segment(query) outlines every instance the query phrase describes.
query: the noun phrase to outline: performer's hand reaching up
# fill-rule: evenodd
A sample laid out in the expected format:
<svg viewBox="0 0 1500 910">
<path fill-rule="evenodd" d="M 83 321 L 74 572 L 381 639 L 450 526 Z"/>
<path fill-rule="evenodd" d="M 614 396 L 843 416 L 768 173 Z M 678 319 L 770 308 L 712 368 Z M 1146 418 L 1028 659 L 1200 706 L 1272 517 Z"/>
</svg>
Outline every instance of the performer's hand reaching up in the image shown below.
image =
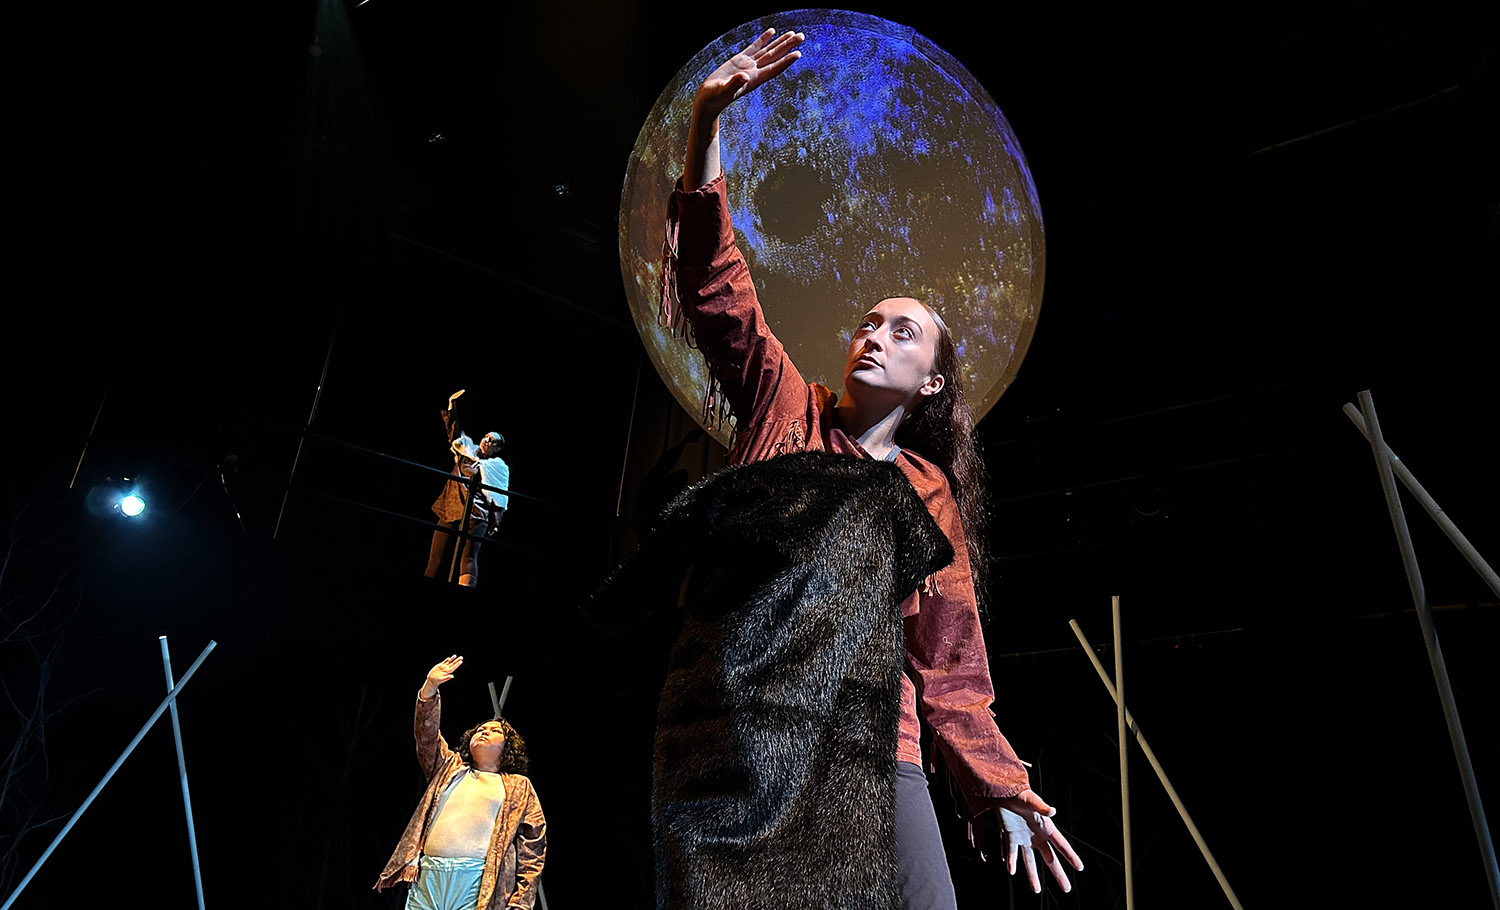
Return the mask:
<svg viewBox="0 0 1500 910">
<path fill-rule="evenodd" d="M 1080 872 L 1083 868 L 1082 861 L 1052 820 L 1057 810 L 1048 805 L 1034 791 L 1027 789 L 1014 797 L 1000 801 L 996 809 L 1007 846 L 1007 871 L 1014 876 L 1019 853 L 1033 891 L 1040 894 L 1042 888 L 1033 849 L 1040 853 L 1043 861 L 1063 891 L 1071 891 L 1071 884 L 1059 855 Z"/>
<path fill-rule="evenodd" d="M 731 103 L 783 71 L 800 57 L 800 52 L 794 49 L 804 41 L 804 34 L 788 31 L 777 37 L 774 29 L 767 29 L 754 42 L 722 64 L 702 83 L 695 99 L 695 116 L 702 119 L 714 119 Z"/>
<path fill-rule="evenodd" d="M 683 189 L 691 190 L 709 183 L 720 174 L 717 117 L 733 102 L 782 72 L 801 56 L 796 49 L 804 40 L 804 34 L 788 31 L 777 37 L 774 29 L 768 29 L 743 50 L 719 66 L 701 85 L 695 98 L 694 111 L 689 128 L 688 148 L 683 179 Z"/>
<path fill-rule="evenodd" d="M 454 672 L 462 665 L 464 658 L 458 655 L 452 655 L 432 667 L 429 671 L 419 694 L 424 699 L 430 699 L 436 695 L 441 684 L 453 678 Z"/>
</svg>

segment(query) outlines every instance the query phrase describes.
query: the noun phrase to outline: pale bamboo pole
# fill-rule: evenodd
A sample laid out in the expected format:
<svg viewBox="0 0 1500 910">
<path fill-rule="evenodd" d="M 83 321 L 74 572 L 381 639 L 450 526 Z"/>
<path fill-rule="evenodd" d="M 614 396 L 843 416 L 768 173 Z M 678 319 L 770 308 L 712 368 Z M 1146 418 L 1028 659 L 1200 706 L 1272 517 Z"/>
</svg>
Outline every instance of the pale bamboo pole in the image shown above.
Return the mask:
<svg viewBox="0 0 1500 910">
<path fill-rule="evenodd" d="M 1125 715 L 1128 726 L 1133 733 L 1144 755 L 1155 772 L 1219 884 L 1234 910 L 1244 910 L 1202 835 L 1191 818 L 1182 800 L 1168 778 L 1163 767 L 1127 708 Z M 1069 624 L 1110 695 L 1119 704 L 1123 705 L 1123 701 L 1118 698 L 1117 691 L 1105 667 L 1098 658 L 1080 626 L 1076 620 L 1070 620 Z"/>
<path fill-rule="evenodd" d="M 1392 521 L 1439 695 L 1452 746 L 1459 768 L 1476 836 L 1484 863 L 1493 906 L 1500 910 L 1500 873 L 1476 779 L 1434 623 L 1395 480 L 1392 464 L 1394 456 L 1384 442 L 1370 392 L 1366 390 L 1358 394 L 1367 436 L 1372 446 L 1382 489 Z"/>
<path fill-rule="evenodd" d="M 205 910 L 205 903 L 192 807 L 177 706 L 174 699 L 169 708 L 180 774 L 180 779 L 186 818 L 195 888 L 199 910 Z M 159 637 L 166 683 L 169 692 L 175 684 L 167 637 L 164 635 Z"/>
<path fill-rule="evenodd" d="M 174 701 L 182 689 L 196 672 L 217 643 L 211 640 L 179 682 L 171 690 L 131 741 L 124 751 L 109 769 L 103 778 L 56 836 L 16 888 L 0 906 L 0 910 L 8 910 L 48 858 L 128 757 L 147 732 Z"/>
</svg>

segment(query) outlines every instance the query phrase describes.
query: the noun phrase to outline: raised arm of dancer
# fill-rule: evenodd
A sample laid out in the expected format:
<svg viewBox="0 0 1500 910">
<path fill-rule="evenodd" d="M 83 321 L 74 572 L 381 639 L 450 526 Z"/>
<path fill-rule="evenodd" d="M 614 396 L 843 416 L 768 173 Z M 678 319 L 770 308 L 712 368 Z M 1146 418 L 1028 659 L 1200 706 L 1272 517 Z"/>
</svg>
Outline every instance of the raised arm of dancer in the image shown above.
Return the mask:
<svg viewBox="0 0 1500 910">
<path fill-rule="evenodd" d="M 462 665 L 464 658 L 458 655 L 453 655 L 431 667 L 419 691 L 416 707 L 414 728 L 417 756 L 425 776 L 430 779 L 444 763 L 452 753 L 440 732 L 441 705 L 439 687 L 452 678 L 457 669 Z"/>
<path fill-rule="evenodd" d="M 784 70 L 801 56 L 795 48 L 805 39 L 801 33 L 788 31 L 777 37 L 774 29 L 768 29 L 746 48 L 718 67 L 701 85 L 696 96 L 689 134 L 682 188 L 691 190 L 709 183 L 720 175 L 718 116 L 735 100 L 745 95 Z"/>
<path fill-rule="evenodd" d="M 709 367 L 714 381 L 742 428 L 784 388 L 802 398 L 798 406 L 805 408 L 806 391 L 764 319 L 744 257 L 736 245 L 719 164 L 718 116 L 730 103 L 777 75 L 801 55 L 793 49 L 803 40 L 801 34 L 789 32 L 776 39 L 770 29 L 719 67 L 698 88 L 690 127 L 683 190 L 674 194 L 669 206 L 668 257 L 664 265 L 668 291 L 664 293 L 663 314 L 676 326 L 684 318 Z"/>
<path fill-rule="evenodd" d="M 460 435 L 462 431 L 457 417 L 456 406 L 458 399 L 466 392 L 463 388 L 452 394 L 448 400 L 447 405 L 442 412 L 445 428 L 450 443 Z"/>
</svg>

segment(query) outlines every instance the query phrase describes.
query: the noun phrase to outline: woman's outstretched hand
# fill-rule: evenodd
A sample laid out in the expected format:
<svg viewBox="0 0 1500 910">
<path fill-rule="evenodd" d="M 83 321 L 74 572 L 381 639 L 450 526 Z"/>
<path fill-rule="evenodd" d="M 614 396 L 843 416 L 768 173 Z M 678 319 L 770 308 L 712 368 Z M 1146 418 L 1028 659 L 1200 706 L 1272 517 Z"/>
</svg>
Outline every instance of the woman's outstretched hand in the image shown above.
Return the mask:
<svg viewBox="0 0 1500 910">
<path fill-rule="evenodd" d="M 720 165 L 717 117 L 733 102 L 781 73 L 802 55 L 797 49 L 805 37 L 802 33 L 789 31 L 777 36 L 774 29 L 768 29 L 743 50 L 716 68 L 700 86 L 695 98 L 683 178 L 683 188 L 689 190 L 708 184 L 720 175 Z"/>
<path fill-rule="evenodd" d="M 1034 791 L 1027 789 L 1016 796 L 1000 801 L 996 809 L 1007 848 L 1007 871 L 1013 876 L 1016 871 L 1018 854 L 1024 866 L 1033 892 L 1041 893 L 1042 885 L 1033 851 L 1040 853 L 1042 860 L 1064 892 L 1071 891 L 1071 884 L 1061 859 L 1065 859 L 1077 871 L 1084 869 L 1082 861 L 1052 820 L 1057 811 L 1048 805 Z"/>
<path fill-rule="evenodd" d="M 420 692 L 421 698 L 430 699 L 436 695 L 441 684 L 453 678 L 454 672 L 462 665 L 464 658 L 458 655 L 452 655 L 432 667 L 429 671 Z"/>
<path fill-rule="evenodd" d="M 700 86 L 695 102 L 695 115 L 701 120 L 712 120 L 733 102 L 782 72 L 800 57 L 800 51 L 796 50 L 806 37 L 801 33 L 788 31 L 776 37 L 774 29 L 768 29 L 743 50 L 719 66 Z"/>
</svg>

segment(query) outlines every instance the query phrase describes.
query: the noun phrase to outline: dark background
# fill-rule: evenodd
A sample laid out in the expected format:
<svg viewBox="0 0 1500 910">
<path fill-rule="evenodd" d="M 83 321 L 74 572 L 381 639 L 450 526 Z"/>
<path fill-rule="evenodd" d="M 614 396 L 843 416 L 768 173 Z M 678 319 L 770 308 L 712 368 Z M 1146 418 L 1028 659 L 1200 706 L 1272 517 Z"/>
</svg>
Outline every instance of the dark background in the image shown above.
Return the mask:
<svg viewBox="0 0 1500 910">
<path fill-rule="evenodd" d="M 670 494 L 723 462 L 657 381 L 629 321 L 616 255 L 619 191 L 635 134 L 660 89 L 699 46 L 774 7 L 703 9 L 664 2 L 504 4 L 448 0 L 291 4 L 35 4 L 7 11 L 3 35 L 5 136 L 4 499 L 11 540 L 0 581 L 7 772 L 0 795 L 3 892 L 8 894 L 162 697 L 157 635 L 169 636 L 179 677 L 211 638 L 219 643 L 179 701 L 209 905 L 398 907 L 370 889 L 422 788 L 409 743 L 411 697 L 429 665 L 455 651 L 470 658 L 446 692 L 451 734 L 489 713 L 485 683 L 515 676 L 506 713 L 531 741 L 533 776 L 551 822 L 546 895 L 553 908 L 651 906 L 648 804 L 652 708 L 669 628 L 604 634 L 577 609 Z M 995 504 L 992 658 L 999 719 L 1088 865 L 1069 894 L 1030 895 L 949 835 L 962 906 L 1124 906 L 1115 709 L 1066 625 L 1075 617 L 1096 643 L 1110 638 L 1110 595 L 1123 596 L 1128 700 L 1245 906 L 1480 906 L 1488 896 L 1482 866 L 1370 450 L 1339 409 L 1371 389 L 1391 445 L 1484 554 L 1499 553 L 1492 442 L 1500 179 L 1493 7 L 1446 2 L 970 6 L 936 2 L 858 7 L 916 28 L 968 66 L 1004 109 L 1032 163 L 1048 227 L 1046 298 L 1018 380 L 981 425 Z M 194 900 L 172 742 L 164 719 L 146 738 L 16 903 L 22 909 L 141 898 L 167 908 Z M 345 442 L 446 471 L 438 408 L 464 386 L 471 432 L 504 431 L 516 497 L 472 591 L 421 578 L 439 474 L 348 447 Z M 1408 514 L 1482 790 L 1496 800 L 1495 598 L 1408 499 Z M 1147 765 L 1136 756 L 1131 772 L 1136 896 L 1140 907 L 1228 906 Z M 88 491 L 123 475 L 145 483 L 150 511 L 136 524 L 89 513 Z"/>
</svg>

